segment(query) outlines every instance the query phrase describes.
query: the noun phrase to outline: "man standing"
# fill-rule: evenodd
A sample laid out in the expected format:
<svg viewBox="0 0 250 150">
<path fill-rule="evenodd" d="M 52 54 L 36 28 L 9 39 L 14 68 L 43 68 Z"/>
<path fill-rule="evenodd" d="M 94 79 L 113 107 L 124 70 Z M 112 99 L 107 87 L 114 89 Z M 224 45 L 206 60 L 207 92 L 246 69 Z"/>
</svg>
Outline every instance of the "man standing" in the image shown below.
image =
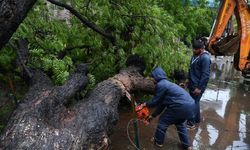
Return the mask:
<svg viewBox="0 0 250 150">
<path fill-rule="evenodd" d="M 194 109 L 195 106 L 194 101 L 190 95 L 182 88 L 176 84 L 171 82 L 167 80 L 166 75 L 164 71 L 161 67 L 158 67 L 152 71 L 152 76 L 157 83 L 155 89 L 155 94 L 151 100 L 145 103 L 141 104 L 141 107 L 147 106 L 148 107 L 157 107 L 155 112 L 150 116 L 155 117 L 161 113 L 155 133 L 153 140 L 155 145 L 159 147 L 163 146 L 166 131 L 169 126 L 173 124 L 176 126 L 180 140 L 182 145 L 185 150 L 191 150 L 191 145 L 189 141 L 188 134 L 186 126 L 186 120 L 193 117 Z"/>
<path fill-rule="evenodd" d="M 189 74 L 188 77 L 189 81 L 188 86 L 189 92 L 192 97 L 195 101 L 195 114 L 194 118 L 190 119 L 187 124 L 188 125 L 188 129 L 195 129 L 195 125 L 200 123 L 200 100 L 204 91 L 206 89 L 210 74 L 210 66 L 211 62 L 209 54 L 204 48 L 205 48 L 204 43 L 202 40 L 194 40 L 192 44 L 193 50 L 193 55 L 190 62 Z"/>
</svg>

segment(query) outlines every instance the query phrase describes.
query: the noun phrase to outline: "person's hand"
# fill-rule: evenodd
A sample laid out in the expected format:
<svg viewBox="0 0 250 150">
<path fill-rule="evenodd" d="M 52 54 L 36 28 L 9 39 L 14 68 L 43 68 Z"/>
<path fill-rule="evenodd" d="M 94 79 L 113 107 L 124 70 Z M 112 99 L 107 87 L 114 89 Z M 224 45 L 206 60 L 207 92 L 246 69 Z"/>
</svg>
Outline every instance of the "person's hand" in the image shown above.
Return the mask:
<svg viewBox="0 0 250 150">
<path fill-rule="evenodd" d="M 154 118 L 152 115 L 149 115 L 149 117 L 147 119 L 148 122 L 150 123 Z"/>
<path fill-rule="evenodd" d="M 201 90 L 197 88 L 195 88 L 195 90 L 193 92 L 194 95 L 197 96 L 201 94 Z"/>
<path fill-rule="evenodd" d="M 142 103 L 141 105 L 140 103 L 141 108 L 142 108 L 146 106 L 146 103 Z"/>
<path fill-rule="evenodd" d="M 146 106 L 146 103 L 141 103 L 143 104 L 138 104 L 140 105 L 136 106 L 136 110 L 138 111 L 142 109 Z"/>
<path fill-rule="evenodd" d="M 179 83 L 179 87 L 180 86 L 185 89 L 186 87 L 185 83 L 181 82 L 183 83 Z"/>
</svg>

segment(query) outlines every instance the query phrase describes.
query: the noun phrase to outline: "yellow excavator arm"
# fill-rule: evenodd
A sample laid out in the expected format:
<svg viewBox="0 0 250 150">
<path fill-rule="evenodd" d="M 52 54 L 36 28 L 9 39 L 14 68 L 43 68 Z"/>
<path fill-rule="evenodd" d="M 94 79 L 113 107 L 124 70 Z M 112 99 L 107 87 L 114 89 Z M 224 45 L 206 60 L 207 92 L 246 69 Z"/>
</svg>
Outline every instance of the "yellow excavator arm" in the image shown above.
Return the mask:
<svg viewBox="0 0 250 150">
<path fill-rule="evenodd" d="M 249 72 L 249 76 L 250 74 L 250 10 L 248 5 L 246 1 L 244 0 L 221 0 L 217 16 L 213 25 L 210 35 L 208 43 L 208 50 L 209 50 L 211 54 L 224 56 L 229 55 L 234 55 L 234 66 L 236 69 L 241 71 L 245 73 L 245 72 Z M 227 34 L 224 32 L 233 15 L 235 16 L 237 23 L 237 30 L 235 33 Z"/>
</svg>

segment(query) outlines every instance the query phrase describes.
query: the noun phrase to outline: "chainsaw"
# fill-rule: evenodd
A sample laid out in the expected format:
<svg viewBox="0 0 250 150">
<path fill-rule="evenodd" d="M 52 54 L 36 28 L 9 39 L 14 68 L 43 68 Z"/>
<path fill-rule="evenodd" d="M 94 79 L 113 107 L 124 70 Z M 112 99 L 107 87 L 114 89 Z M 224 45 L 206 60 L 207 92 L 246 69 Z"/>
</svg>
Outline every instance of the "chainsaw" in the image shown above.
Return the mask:
<svg viewBox="0 0 250 150">
<path fill-rule="evenodd" d="M 135 108 L 136 115 L 138 119 L 142 120 L 146 125 L 149 124 L 149 118 L 150 114 L 149 109 L 145 106 L 139 105 L 138 106 L 134 100 L 135 105 L 137 105 Z M 132 102 L 131 99 L 131 95 L 127 92 L 126 91 L 126 96 L 130 102 Z"/>
<path fill-rule="evenodd" d="M 144 107 L 140 105 L 138 105 L 135 107 L 135 111 L 138 119 L 141 119 L 145 124 L 149 124 L 149 117 L 150 115 L 149 110 L 145 105 Z"/>
</svg>

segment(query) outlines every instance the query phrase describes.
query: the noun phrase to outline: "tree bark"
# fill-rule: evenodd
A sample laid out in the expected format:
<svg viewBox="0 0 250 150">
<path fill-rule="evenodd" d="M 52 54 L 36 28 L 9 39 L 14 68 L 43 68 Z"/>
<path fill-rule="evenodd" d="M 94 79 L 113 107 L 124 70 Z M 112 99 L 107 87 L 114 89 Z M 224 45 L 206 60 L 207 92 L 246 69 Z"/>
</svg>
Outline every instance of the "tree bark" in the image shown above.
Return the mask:
<svg viewBox="0 0 250 150">
<path fill-rule="evenodd" d="M 20 24 L 24 19 L 27 15 L 27 14 L 37 0 L 0 0 L 0 49 L 7 43 Z"/>
<path fill-rule="evenodd" d="M 83 89 L 87 84 L 87 78 L 84 72 L 86 69 L 81 70 L 82 66 L 76 72 L 72 74 L 67 82 L 62 86 L 54 86 L 46 75 L 40 71 L 32 70 L 32 77 L 30 89 L 27 94 L 24 101 L 14 112 L 5 130 L 1 136 L 0 148 L 7 149 L 42 149 L 46 150 L 53 149 L 107 149 L 110 143 L 109 140 L 109 136 L 119 117 L 118 110 L 119 101 L 125 98 L 126 92 L 142 91 L 152 93 L 154 90 L 154 82 L 144 77 L 138 73 L 138 68 L 134 67 L 129 67 L 120 71 L 120 73 L 98 84 L 95 88 L 87 97 L 75 104 L 68 107 L 64 104 L 71 100 L 75 93 Z"/>
</svg>

